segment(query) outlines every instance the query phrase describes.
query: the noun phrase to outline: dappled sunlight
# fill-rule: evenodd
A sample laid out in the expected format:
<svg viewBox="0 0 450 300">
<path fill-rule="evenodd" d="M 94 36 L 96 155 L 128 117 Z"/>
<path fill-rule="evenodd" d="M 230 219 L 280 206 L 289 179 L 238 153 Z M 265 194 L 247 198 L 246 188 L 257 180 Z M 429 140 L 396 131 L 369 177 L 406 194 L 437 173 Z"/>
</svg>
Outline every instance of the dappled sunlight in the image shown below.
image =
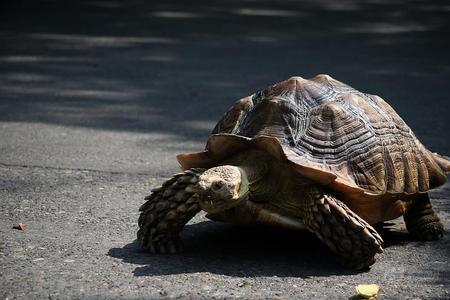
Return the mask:
<svg viewBox="0 0 450 300">
<path fill-rule="evenodd" d="M 115 101 L 125 101 L 135 99 L 151 93 L 148 89 L 136 89 L 119 80 L 102 78 L 85 78 L 88 82 L 81 80 L 76 80 L 73 74 L 66 77 L 62 76 L 58 76 L 55 74 L 47 75 L 48 72 L 36 73 L 17 72 L 7 73 L 0 74 L 0 81 L 3 83 L 0 87 L 0 91 L 8 94 L 27 95 L 44 95 L 74 98 L 101 99 Z M 75 69 L 79 70 L 78 65 Z"/>
<path fill-rule="evenodd" d="M 174 56 L 166 55 L 149 55 L 141 58 L 142 61 L 155 62 L 168 63 L 177 61 L 177 60 Z"/>
<path fill-rule="evenodd" d="M 173 0 L 161 2 L 133 0 L 126 3 L 114 0 L 63 3 L 49 0 L 43 8 L 34 3 L 27 3 L 25 13 L 18 10 L 5 15 L 0 56 L 0 91 L 2 95 L 0 121 L 25 121 L 78 126 L 119 131 L 162 132 L 203 142 L 215 123 L 234 101 L 294 75 L 308 78 L 320 73 L 327 73 L 361 90 L 379 94 L 391 103 L 425 143 L 436 143 L 436 139 L 427 134 L 432 123 L 443 132 L 450 129 L 445 120 L 446 104 L 438 104 L 442 95 L 433 91 L 442 91 L 450 72 L 446 51 L 448 42 L 440 37 L 448 35 L 446 5 L 430 2 L 407 6 L 406 0 L 390 1 L 377 0 L 347 1 L 225 1 L 196 2 L 189 5 Z M 421 107 L 421 99 L 427 99 L 431 119 L 425 120 L 408 107 Z M 447 148 L 442 141 L 437 146 Z"/>
<path fill-rule="evenodd" d="M 212 121 L 187 121 L 183 122 L 179 122 L 180 125 L 189 128 L 195 129 L 202 130 L 206 132 L 211 132 L 214 127 L 216 124 L 216 122 Z"/>
<path fill-rule="evenodd" d="M 51 46 L 62 49 L 66 47 L 70 47 L 70 49 L 87 49 L 95 47 L 115 47 L 113 48 L 131 47 L 139 45 L 154 44 L 171 44 L 176 43 L 176 39 L 160 37 L 146 37 L 124 36 L 97 36 L 73 34 L 64 34 L 42 33 L 31 34 L 32 39 L 49 41 Z"/>
<path fill-rule="evenodd" d="M 408 77 L 427 78 L 434 77 L 435 75 L 434 71 L 435 70 L 431 69 L 429 70 L 425 70 L 420 72 L 416 71 L 406 72 L 408 73 L 403 74 L 403 76 Z M 389 76 L 394 76 L 392 77 L 398 76 L 398 74 L 402 73 L 402 70 L 391 68 L 392 69 L 372 70 L 367 73 L 371 74 Z"/>
<path fill-rule="evenodd" d="M 157 17 L 161 18 L 165 18 L 184 19 L 193 19 L 202 17 L 202 15 L 200 14 L 188 12 L 180 11 L 157 11 L 149 13 L 149 16 Z"/>
<path fill-rule="evenodd" d="M 234 11 L 237 15 L 249 16 L 266 17 L 292 17 L 300 15 L 300 13 L 296 11 L 285 10 L 281 10 L 266 8 L 241 8 Z"/>
<path fill-rule="evenodd" d="M 87 58 L 77 57 L 70 57 L 66 56 L 66 57 L 57 56 L 35 55 L 13 55 L 11 56 L 0 56 L 0 62 L 7 63 L 85 63 L 93 61 Z"/>
<path fill-rule="evenodd" d="M 159 110 L 155 108 L 146 109 L 145 114 L 145 118 L 141 117 L 140 107 L 121 104 L 113 104 L 107 103 L 90 107 L 80 106 L 78 102 L 71 105 L 66 104 L 60 105 L 54 105 L 48 108 L 48 110 L 43 114 L 48 114 L 53 119 L 58 121 L 63 124 L 72 124 L 80 126 L 84 124 L 94 126 L 101 124 L 104 126 L 118 122 L 123 124 L 123 128 L 129 130 L 134 126 L 138 126 L 142 127 L 149 126 L 154 126 L 159 123 L 165 121 Z"/>
<path fill-rule="evenodd" d="M 317 1 L 317 3 L 320 3 L 326 10 L 337 11 L 343 11 L 341 12 L 348 11 L 357 11 L 362 9 L 362 7 L 363 3 L 359 3 L 354 1 Z"/>
<path fill-rule="evenodd" d="M 47 82 L 54 79 L 54 77 L 46 75 L 30 73 L 8 73 L 6 74 L 0 74 L 0 82 L 4 81 L 15 82 L 24 82 L 28 83 L 35 82 Z M 0 89 L 2 88 L 0 85 Z"/>
<path fill-rule="evenodd" d="M 115 91 L 99 90 L 77 89 L 73 89 L 49 87 L 23 87 L 15 85 L 13 86 L 1 86 L 0 91 L 11 93 L 21 94 L 26 95 L 49 95 L 47 94 L 55 95 L 63 97 L 75 97 L 93 99 L 120 100 L 126 100 L 135 98 L 140 93 L 134 93 L 134 95 L 132 91 Z"/>
<path fill-rule="evenodd" d="M 360 24 L 343 29 L 344 32 L 353 33 L 364 33 L 387 34 L 395 34 L 417 32 L 423 32 L 428 31 L 433 29 L 433 26 L 427 26 L 415 24 L 404 24 L 402 25 L 390 23 L 358 23 Z"/>
</svg>

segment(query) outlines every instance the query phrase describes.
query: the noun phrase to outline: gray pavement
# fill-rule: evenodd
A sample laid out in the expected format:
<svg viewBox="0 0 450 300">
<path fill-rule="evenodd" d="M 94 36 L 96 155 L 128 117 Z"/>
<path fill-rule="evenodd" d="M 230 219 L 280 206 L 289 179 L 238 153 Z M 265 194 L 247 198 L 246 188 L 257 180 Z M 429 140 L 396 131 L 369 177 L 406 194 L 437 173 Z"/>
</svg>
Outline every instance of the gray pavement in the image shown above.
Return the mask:
<svg viewBox="0 0 450 300">
<path fill-rule="evenodd" d="M 354 295 L 354 285 L 361 283 L 376 283 L 381 286 L 380 299 L 450 299 L 450 238 L 448 234 L 440 241 L 427 243 L 414 241 L 407 234 L 401 219 L 393 221 L 384 232 L 385 251 L 370 271 L 355 273 L 340 267 L 333 255 L 310 234 L 273 229 L 240 227 L 206 221 L 202 214 L 193 219 L 182 234 L 186 252 L 175 256 L 151 255 L 138 251 L 135 239 L 139 207 L 148 191 L 177 171 L 175 153 L 201 150 L 209 132 L 225 110 L 233 101 L 293 75 L 311 77 L 318 73 L 326 73 L 363 91 L 380 95 L 396 109 L 428 148 L 449 156 L 450 108 L 450 33 L 450 5 L 440 1 L 195 1 L 188 4 L 182 1 L 105 1 L 22 1 L 0 3 L 0 297 L 9 299 L 56 298 L 138 298 L 347 299 Z M 433 203 L 446 225 L 450 229 L 450 184 L 432 192 Z M 12 225 L 20 221 L 28 225 L 25 231 L 13 230 Z"/>
</svg>

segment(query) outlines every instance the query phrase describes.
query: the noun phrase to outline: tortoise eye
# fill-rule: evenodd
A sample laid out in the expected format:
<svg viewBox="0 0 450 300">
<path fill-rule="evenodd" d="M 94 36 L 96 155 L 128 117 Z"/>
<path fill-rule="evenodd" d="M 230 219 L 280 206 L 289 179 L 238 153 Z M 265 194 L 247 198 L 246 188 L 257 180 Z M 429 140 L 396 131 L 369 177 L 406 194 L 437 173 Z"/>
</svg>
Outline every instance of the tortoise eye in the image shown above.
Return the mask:
<svg viewBox="0 0 450 300">
<path fill-rule="evenodd" d="M 215 191 L 216 191 L 222 188 L 224 184 L 222 181 L 215 181 L 214 183 L 213 181 L 211 188 Z"/>
</svg>

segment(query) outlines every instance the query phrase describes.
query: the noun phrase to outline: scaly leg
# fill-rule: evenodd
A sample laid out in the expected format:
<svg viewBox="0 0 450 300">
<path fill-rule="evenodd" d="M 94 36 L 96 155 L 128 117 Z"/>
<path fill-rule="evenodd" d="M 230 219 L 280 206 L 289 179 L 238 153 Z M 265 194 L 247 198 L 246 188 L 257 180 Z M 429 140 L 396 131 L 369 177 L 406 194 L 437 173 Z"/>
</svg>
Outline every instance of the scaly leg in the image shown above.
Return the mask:
<svg viewBox="0 0 450 300">
<path fill-rule="evenodd" d="M 177 253 L 182 251 L 182 245 L 178 234 L 187 222 L 197 214 L 200 210 L 197 197 L 191 188 L 198 182 L 198 177 L 205 169 L 191 169 L 181 173 L 177 174 L 167 181 L 160 187 L 152 190 L 151 194 L 145 198 L 146 202 L 140 208 L 141 214 L 138 221 L 139 227 L 137 234 L 137 238 L 141 248 L 152 253 Z"/>
<path fill-rule="evenodd" d="M 407 228 L 410 233 L 415 237 L 421 240 L 436 240 L 442 238 L 444 230 L 443 225 L 436 213 L 433 209 L 430 202 L 428 194 L 421 194 L 418 198 L 414 200 L 411 206 L 409 207 L 404 215 L 404 220 Z"/>
<path fill-rule="evenodd" d="M 342 202 L 328 192 L 318 187 L 311 187 L 304 195 L 304 223 L 309 230 L 316 234 L 318 238 L 324 242 L 328 247 L 342 258 L 345 265 L 353 268 L 360 269 L 366 268 L 375 262 L 377 253 L 382 253 L 382 246 L 383 241 L 374 228 L 352 211 Z"/>
</svg>

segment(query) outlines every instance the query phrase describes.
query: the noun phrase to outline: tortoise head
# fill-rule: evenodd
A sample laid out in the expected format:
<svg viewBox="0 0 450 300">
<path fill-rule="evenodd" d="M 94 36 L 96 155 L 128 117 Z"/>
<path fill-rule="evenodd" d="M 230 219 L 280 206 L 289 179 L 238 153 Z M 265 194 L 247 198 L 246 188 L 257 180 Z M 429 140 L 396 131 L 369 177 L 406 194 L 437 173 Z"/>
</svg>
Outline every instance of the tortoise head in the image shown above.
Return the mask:
<svg viewBox="0 0 450 300">
<path fill-rule="evenodd" d="M 207 169 L 200 177 L 197 185 L 200 207 L 208 213 L 216 213 L 239 205 L 243 201 L 247 199 L 249 191 L 249 184 L 244 171 L 239 167 L 228 165 Z"/>
</svg>

